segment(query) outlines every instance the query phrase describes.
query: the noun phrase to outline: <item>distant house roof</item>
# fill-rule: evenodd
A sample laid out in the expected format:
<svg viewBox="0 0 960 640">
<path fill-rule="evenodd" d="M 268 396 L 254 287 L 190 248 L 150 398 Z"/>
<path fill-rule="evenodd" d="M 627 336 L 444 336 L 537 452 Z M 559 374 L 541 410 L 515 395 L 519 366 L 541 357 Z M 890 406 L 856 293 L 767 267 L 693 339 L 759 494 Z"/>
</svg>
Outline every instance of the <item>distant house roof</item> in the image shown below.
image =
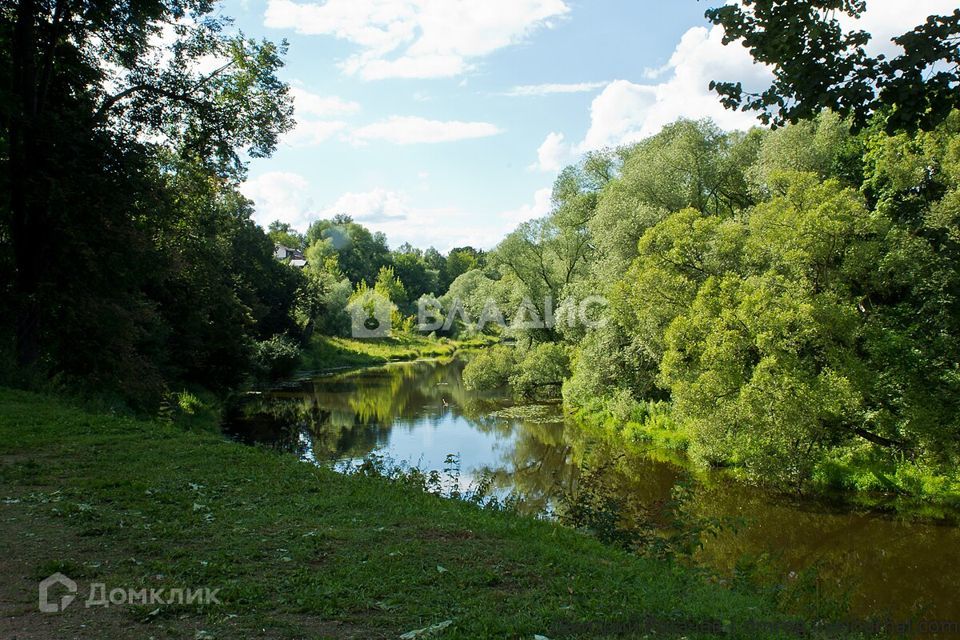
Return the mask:
<svg viewBox="0 0 960 640">
<path fill-rule="evenodd" d="M 300 258 L 295 258 L 290 260 L 289 264 L 294 267 L 301 268 L 305 267 L 307 263 L 306 259 Z"/>
</svg>

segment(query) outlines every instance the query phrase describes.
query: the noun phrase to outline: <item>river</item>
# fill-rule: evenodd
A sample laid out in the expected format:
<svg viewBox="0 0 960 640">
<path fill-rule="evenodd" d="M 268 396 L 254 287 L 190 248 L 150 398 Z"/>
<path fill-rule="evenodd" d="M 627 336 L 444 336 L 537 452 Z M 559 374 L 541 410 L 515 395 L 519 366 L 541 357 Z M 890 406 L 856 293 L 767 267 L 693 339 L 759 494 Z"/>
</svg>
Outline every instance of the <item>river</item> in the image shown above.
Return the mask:
<svg viewBox="0 0 960 640">
<path fill-rule="evenodd" d="M 446 476 L 465 490 L 487 477 L 496 496 L 517 495 L 520 509 L 532 513 L 549 513 L 561 495 L 574 495 L 583 477 L 583 467 L 611 454 L 587 440 L 576 426 L 566 423 L 559 405 L 516 405 L 504 394 L 476 393 L 464 389 L 461 377 L 463 362 L 457 360 L 402 363 L 302 380 L 270 392 L 252 396 L 228 412 L 224 430 L 239 440 L 282 448 L 316 464 L 354 465 L 371 456 L 425 470 L 451 469 Z M 789 499 L 735 483 L 720 475 L 698 473 L 693 480 L 681 461 L 655 451 L 643 456 L 634 456 L 593 475 L 628 507 L 624 512 L 654 512 L 677 497 L 677 487 L 683 488 L 682 510 L 685 521 L 723 524 L 715 534 L 701 535 L 702 546 L 691 559 L 723 581 L 749 580 L 780 591 L 781 599 L 819 612 L 842 610 L 845 615 L 897 620 L 960 621 L 960 530 L 955 526 L 867 509 L 818 501 Z"/>
</svg>

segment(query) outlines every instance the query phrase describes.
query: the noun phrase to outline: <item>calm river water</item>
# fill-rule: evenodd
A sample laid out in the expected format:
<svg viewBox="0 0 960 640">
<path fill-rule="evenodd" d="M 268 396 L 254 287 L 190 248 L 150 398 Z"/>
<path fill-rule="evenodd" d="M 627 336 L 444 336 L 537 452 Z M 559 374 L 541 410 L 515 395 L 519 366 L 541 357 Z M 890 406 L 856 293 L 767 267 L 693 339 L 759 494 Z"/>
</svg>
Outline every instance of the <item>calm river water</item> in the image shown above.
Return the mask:
<svg viewBox="0 0 960 640">
<path fill-rule="evenodd" d="M 425 470 L 444 469 L 449 454 L 459 456 L 460 482 L 468 486 L 482 476 L 492 479 L 495 493 L 519 495 L 524 509 L 535 512 L 548 509 L 558 495 L 575 490 L 591 447 L 573 425 L 565 424 L 560 408 L 554 405 L 516 406 L 505 396 L 468 392 L 461 382 L 462 362 L 457 360 L 402 363 L 306 380 L 250 399 L 230 412 L 224 428 L 240 440 L 282 447 L 312 462 L 350 464 L 373 454 Z M 802 587 L 829 606 L 846 600 L 851 615 L 901 619 L 960 621 L 960 528 L 819 502 L 789 500 L 736 484 L 717 475 L 698 476 L 691 484 L 682 465 L 652 453 L 619 466 L 608 473 L 609 489 L 640 511 L 669 501 L 679 482 L 688 488 L 682 509 L 696 519 L 737 523 L 705 538 L 695 560 L 729 581 L 747 573 L 788 589 Z"/>
</svg>

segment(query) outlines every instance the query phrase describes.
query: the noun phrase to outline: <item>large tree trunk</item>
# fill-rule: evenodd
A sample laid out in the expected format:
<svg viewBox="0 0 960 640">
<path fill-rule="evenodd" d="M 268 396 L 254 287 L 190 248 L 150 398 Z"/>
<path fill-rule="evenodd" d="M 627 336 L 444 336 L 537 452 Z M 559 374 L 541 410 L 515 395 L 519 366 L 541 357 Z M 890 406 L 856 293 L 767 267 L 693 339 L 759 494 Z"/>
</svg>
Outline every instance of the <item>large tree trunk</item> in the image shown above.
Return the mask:
<svg viewBox="0 0 960 640">
<path fill-rule="evenodd" d="M 36 363 L 40 354 L 40 311 L 39 300 L 43 254 L 42 240 L 44 231 L 45 196 L 43 192 L 42 142 L 38 138 L 39 101 L 36 34 L 37 30 L 37 4 L 35 0 L 21 0 L 18 5 L 11 53 L 12 71 L 12 108 L 8 122 L 10 207 L 11 211 L 11 237 L 14 259 L 14 292 L 16 303 L 16 315 L 15 320 L 17 361 L 20 366 L 27 367 Z"/>
</svg>

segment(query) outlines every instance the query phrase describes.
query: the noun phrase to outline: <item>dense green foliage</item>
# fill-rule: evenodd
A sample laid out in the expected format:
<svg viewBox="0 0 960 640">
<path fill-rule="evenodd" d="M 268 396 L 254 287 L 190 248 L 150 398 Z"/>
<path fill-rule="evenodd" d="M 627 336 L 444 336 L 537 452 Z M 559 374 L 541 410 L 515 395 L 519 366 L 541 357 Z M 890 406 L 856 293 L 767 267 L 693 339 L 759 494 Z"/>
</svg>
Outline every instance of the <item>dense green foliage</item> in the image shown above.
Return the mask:
<svg viewBox="0 0 960 640">
<path fill-rule="evenodd" d="M 257 157 L 271 153 L 278 136 L 293 124 L 287 89 L 276 77 L 286 45 L 252 41 L 212 14 L 210 2 L 150 0 L 130 3 L 40 2 L 5 3 L 0 14 L 0 75 L 3 85 L 0 140 L 0 305 L 8 311 L 0 321 L 0 354 L 4 378 L 26 381 L 51 380 L 100 392 L 114 392 L 142 406 L 154 407 L 173 385 L 194 384 L 217 390 L 239 383 L 249 371 L 257 342 L 297 330 L 290 317 L 302 284 L 299 275 L 273 260 L 273 244 L 251 220 L 251 205 L 236 190 L 245 173 L 240 154 Z M 221 63 L 213 72 L 199 72 L 202 59 Z M 171 42 L 160 48 L 161 35 Z"/>
<path fill-rule="evenodd" d="M 490 255 L 491 272 L 472 276 L 472 287 L 451 287 L 473 300 L 490 295 L 509 301 L 526 295 L 545 316 L 544 295 L 559 300 L 555 328 L 508 328 L 517 341 L 514 355 L 475 359 L 464 374 L 473 385 L 510 383 L 520 395 L 562 372 L 569 356 L 571 371 L 563 388 L 566 402 L 583 413 L 612 416 L 635 437 L 682 444 L 696 462 L 735 468 L 745 479 L 799 491 L 813 484 L 924 492 L 911 477 L 951 476 L 960 455 L 960 341 L 960 235 L 957 230 L 960 187 L 960 111 L 931 132 L 890 136 L 884 132 L 882 119 L 856 135 L 833 113 L 775 131 L 724 134 L 707 122 L 680 121 L 647 140 L 571 167 L 558 178 L 551 216 L 522 226 Z M 580 299 L 598 291 L 607 297 L 602 323 L 567 322 Z M 877 479 L 862 483 L 863 469 Z"/>
</svg>

